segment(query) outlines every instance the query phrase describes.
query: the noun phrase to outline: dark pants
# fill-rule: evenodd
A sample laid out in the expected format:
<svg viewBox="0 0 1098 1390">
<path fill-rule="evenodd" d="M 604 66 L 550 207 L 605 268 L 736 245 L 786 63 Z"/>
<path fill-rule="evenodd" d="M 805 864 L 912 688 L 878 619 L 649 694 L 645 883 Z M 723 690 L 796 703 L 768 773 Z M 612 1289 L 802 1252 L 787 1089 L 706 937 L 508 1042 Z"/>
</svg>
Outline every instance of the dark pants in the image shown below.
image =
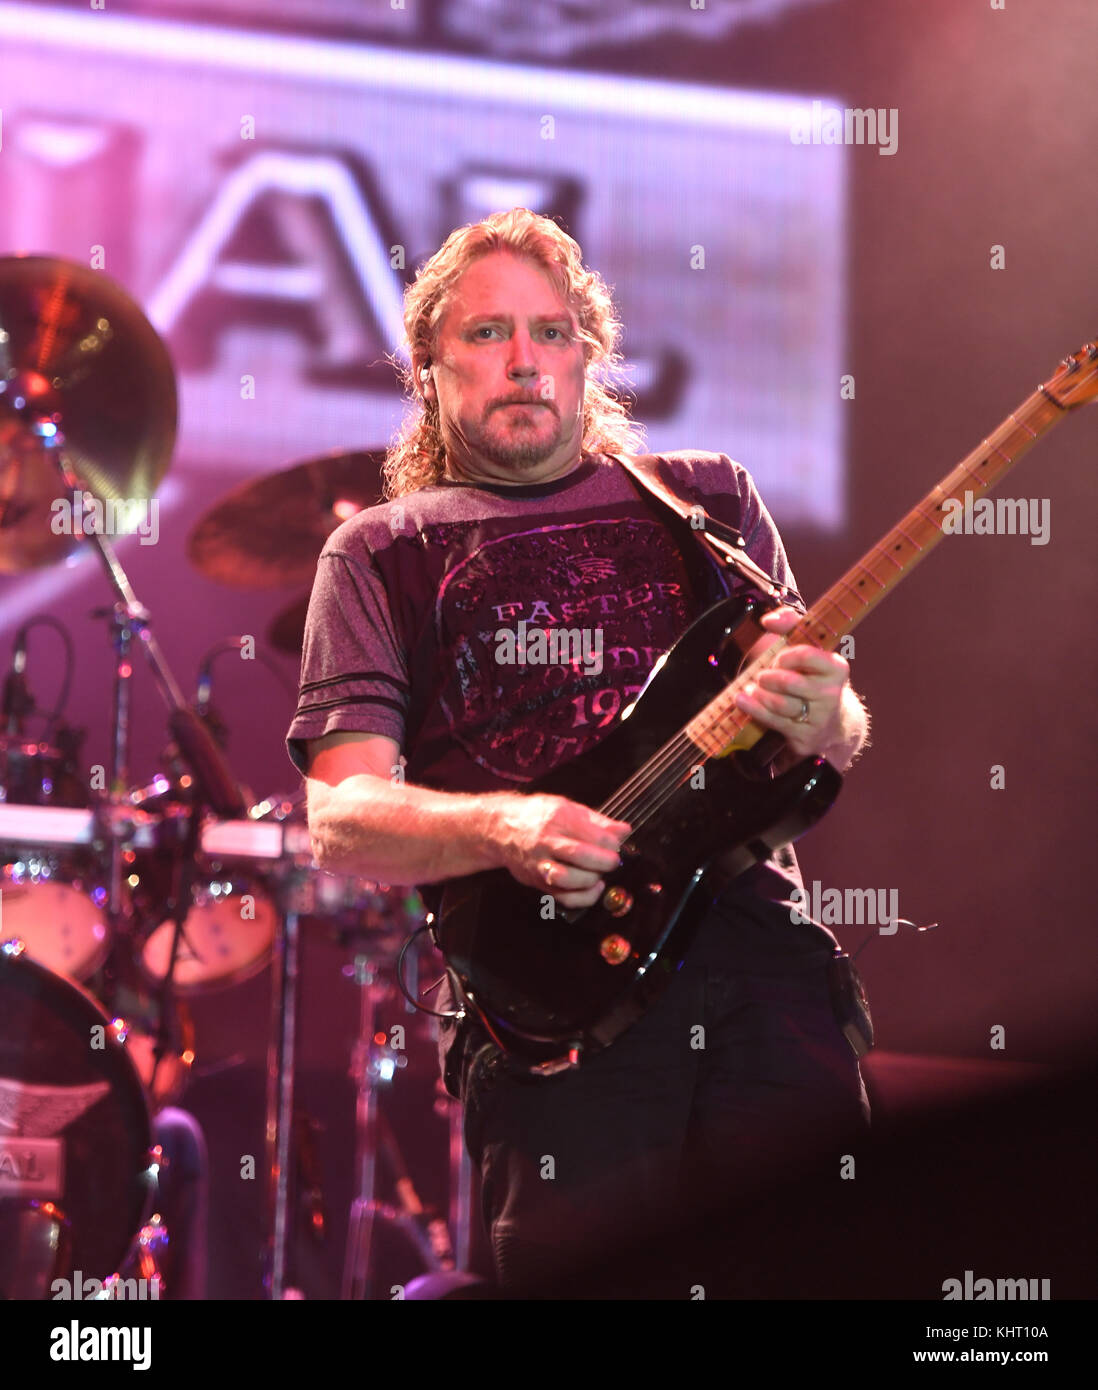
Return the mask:
<svg viewBox="0 0 1098 1390">
<path fill-rule="evenodd" d="M 696 1212 L 704 1200 L 747 1192 L 809 1148 L 838 1173 L 844 1147 L 868 1126 L 868 1105 L 854 1052 L 834 1020 L 824 963 L 817 960 L 743 970 L 686 963 L 657 1004 L 609 1049 L 586 1059 L 577 1070 L 546 1078 L 515 1074 L 493 1044 L 465 1048 L 462 1080 L 466 1144 L 482 1176 L 482 1203 L 499 1285 L 510 1292 L 575 1289 L 574 1274 L 620 1250 L 635 1248 L 638 1236 L 672 1228 L 679 1214 Z"/>
</svg>

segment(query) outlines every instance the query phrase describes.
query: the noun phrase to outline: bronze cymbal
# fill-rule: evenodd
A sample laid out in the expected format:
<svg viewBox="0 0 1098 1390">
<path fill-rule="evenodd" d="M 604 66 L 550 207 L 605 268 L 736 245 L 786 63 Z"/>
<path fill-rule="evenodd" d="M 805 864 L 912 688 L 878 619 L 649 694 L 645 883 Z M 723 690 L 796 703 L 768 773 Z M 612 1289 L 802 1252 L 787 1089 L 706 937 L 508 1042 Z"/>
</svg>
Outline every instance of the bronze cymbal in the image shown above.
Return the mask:
<svg viewBox="0 0 1098 1390">
<path fill-rule="evenodd" d="M 311 583 L 325 540 L 345 519 L 381 500 L 383 451 L 337 451 L 246 483 L 229 494 L 204 515 L 188 537 L 187 556 L 204 575 L 219 582 L 247 588 L 268 588 Z"/>
<path fill-rule="evenodd" d="M 310 595 L 305 594 L 278 614 L 268 629 L 268 640 L 275 649 L 299 656 L 302 652 L 307 611 Z"/>
<path fill-rule="evenodd" d="M 12 573 L 57 562 L 87 540 L 65 512 L 52 506 L 56 499 L 72 500 L 55 463 L 58 449 L 86 490 L 101 500 L 143 502 L 153 497 L 167 469 L 175 439 L 177 416 L 175 374 L 166 347 L 137 304 L 123 288 L 102 273 L 77 263 L 53 257 L 10 256 L 0 258 L 0 572 Z M 109 535 L 123 513 L 111 511 L 100 526 Z"/>
</svg>

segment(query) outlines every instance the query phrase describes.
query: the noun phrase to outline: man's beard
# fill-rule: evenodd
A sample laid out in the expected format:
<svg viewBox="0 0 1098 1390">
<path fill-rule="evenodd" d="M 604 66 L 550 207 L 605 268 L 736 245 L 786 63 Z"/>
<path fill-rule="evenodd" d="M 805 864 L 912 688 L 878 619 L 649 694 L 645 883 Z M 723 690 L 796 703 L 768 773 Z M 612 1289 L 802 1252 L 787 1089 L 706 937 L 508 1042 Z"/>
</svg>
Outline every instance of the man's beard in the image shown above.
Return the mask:
<svg viewBox="0 0 1098 1390">
<path fill-rule="evenodd" d="M 537 405 L 537 411 L 549 410 L 559 426 L 549 434 L 542 436 L 540 429 L 522 430 L 502 434 L 482 426 L 465 433 L 466 446 L 497 465 L 519 469 L 532 468 L 545 461 L 560 445 L 561 435 L 558 418 L 549 406 Z M 498 407 L 489 412 L 489 421 L 496 412 Z"/>
</svg>

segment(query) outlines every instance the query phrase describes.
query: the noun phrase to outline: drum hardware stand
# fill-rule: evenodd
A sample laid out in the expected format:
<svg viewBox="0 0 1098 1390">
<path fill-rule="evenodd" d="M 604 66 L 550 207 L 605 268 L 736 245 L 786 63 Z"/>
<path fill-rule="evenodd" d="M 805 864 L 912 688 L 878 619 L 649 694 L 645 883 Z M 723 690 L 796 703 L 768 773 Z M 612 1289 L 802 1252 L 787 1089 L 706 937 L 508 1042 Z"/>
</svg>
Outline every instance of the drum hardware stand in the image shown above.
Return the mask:
<svg viewBox="0 0 1098 1390">
<path fill-rule="evenodd" d="M 162 1263 L 170 1244 L 169 1233 L 160 1214 L 153 1214 L 140 1231 L 135 1244 L 133 1255 L 136 1260 L 140 1278 L 144 1280 L 151 1291 L 148 1295 L 149 1300 L 159 1300 L 165 1292 L 165 1285 L 161 1270 Z M 124 1297 L 125 1277 L 116 1272 L 103 1281 L 103 1290 L 92 1298 L 105 1301 Z M 120 1286 L 124 1289 L 122 1294 L 115 1292 Z"/>
<path fill-rule="evenodd" d="M 322 1177 L 317 1153 L 316 1136 L 322 1127 L 315 1117 L 300 1109 L 295 1112 L 295 1148 L 301 1185 L 300 1199 L 303 1209 L 309 1213 L 309 1234 L 317 1245 L 323 1245 L 327 1238 L 327 1224 Z"/>
<path fill-rule="evenodd" d="M 359 1033 L 352 1051 L 350 1075 L 356 1086 L 355 1111 L 355 1154 L 356 1194 L 351 1204 L 341 1294 L 342 1300 L 362 1300 L 366 1293 L 374 1220 L 379 1207 L 375 1199 L 377 1136 L 377 1083 L 390 1079 L 386 1049 L 378 1047 L 373 1038 L 377 1007 L 390 993 L 390 987 L 379 980 L 375 966 L 367 955 L 359 953 L 354 958 L 354 979 L 360 990 Z"/>
<path fill-rule="evenodd" d="M 300 957 L 300 914 L 304 904 L 307 870 L 295 866 L 282 892 L 271 965 L 271 1024 L 268 1050 L 266 1104 L 266 1158 L 269 1177 L 269 1230 L 264 1287 L 271 1301 L 301 1296 L 286 1287 L 293 1129 L 293 1110 Z"/>
<path fill-rule="evenodd" d="M 112 695 L 112 731 L 108 810 L 103 828 L 108 844 L 107 885 L 107 916 L 113 941 L 128 935 L 131 914 L 129 905 L 122 891 L 124 842 L 131 830 L 124 821 L 110 815 L 119 792 L 128 784 L 132 669 L 130 654 L 133 631 L 119 604 L 112 609 L 97 609 L 93 616 L 111 617 L 112 643 L 115 653 L 115 665 Z M 114 986 L 107 984 L 103 990 L 113 1014 L 116 1004 Z"/>
<path fill-rule="evenodd" d="M 355 1194 L 350 1211 L 341 1296 L 343 1300 L 363 1300 L 367 1295 L 374 1224 L 379 1219 L 398 1227 L 409 1237 L 429 1270 L 453 1269 L 453 1254 L 445 1224 L 440 1218 L 428 1219 L 415 1191 L 391 1129 L 378 1108 L 379 1087 L 391 1082 L 394 1071 L 392 1054 L 387 1044 L 379 1044 L 375 1038 L 377 1009 L 393 993 L 392 986 L 381 978 L 376 961 L 360 950 L 354 957 L 353 977 L 360 990 L 359 1034 L 353 1049 L 349 1075 L 356 1085 L 355 1120 Z M 401 1210 L 376 1199 L 378 1147 L 385 1149 L 396 1175 Z"/>
<path fill-rule="evenodd" d="M 180 943 L 185 937 L 184 925 L 191 906 L 196 860 L 201 836 L 202 802 L 196 798 L 189 808 L 185 831 L 176 855 L 170 916 L 174 924 L 168 964 L 159 993 L 156 1037 L 153 1053 L 153 1066 L 148 1088 L 152 1094 L 157 1072 L 164 1058 L 172 1051 L 170 1021 L 174 1016 L 173 1005 L 174 975 Z"/>
<path fill-rule="evenodd" d="M 381 1146 L 396 1177 L 395 1187 L 400 1205 L 400 1211 L 380 1204 L 377 1209 L 379 1215 L 403 1228 L 417 1247 L 426 1267 L 433 1272 L 453 1271 L 455 1267 L 454 1252 L 447 1223 L 440 1215 L 425 1209 L 416 1191 L 404 1157 L 391 1126 L 385 1115 L 379 1111 L 378 1118 Z"/>
<path fill-rule="evenodd" d="M 130 653 L 135 632 L 140 636 L 166 700 L 183 702 L 183 696 L 163 658 L 148 627 L 149 616 L 137 600 L 108 540 L 98 533 L 94 536 L 110 578 L 123 598 L 110 609 L 99 611 L 111 617 L 116 655 L 113 695 L 110 784 L 112 807 L 130 784 L 130 750 L 133 667 Z M 153 1065 L 147 1088 L 152 1096 L 159 1067 L 170 1051 L 175 963 L 190 905 L 196 854 L 200 838 L 204 791 L 209 781 L 192 759 L 186 759 L 195 772 L 195 796 L 189 808 L 186 831 L 177 849 L 170 914 L 174 925 L 168 968 L 158 993 Z M 133 921 L 132 908 L 122 891 L 125 840 L 130 830 L 124 818 L 112 818 L 109 825 L 108 917 L 114 938 L 130 938 Z M 79 483 L 60 460 L 61 472 L 69 486 L 79 487 Z"/>
</svg>

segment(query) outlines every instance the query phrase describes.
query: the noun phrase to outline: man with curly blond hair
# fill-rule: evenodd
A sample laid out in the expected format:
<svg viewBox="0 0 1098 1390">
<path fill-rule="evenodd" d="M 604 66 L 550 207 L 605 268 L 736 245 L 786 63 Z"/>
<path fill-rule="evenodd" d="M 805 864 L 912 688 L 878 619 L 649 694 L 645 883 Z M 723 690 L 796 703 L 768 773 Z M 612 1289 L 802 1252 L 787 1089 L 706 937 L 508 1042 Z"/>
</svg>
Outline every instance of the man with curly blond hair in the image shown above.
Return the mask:
<svg viewBox="0 0 1098 1390">
<path fill-rule="evenodd" d="M 631 828 L 578 802 L 523 790 L 533 781 L 596 745 L 692 620 L 728 592 L 730 582 L 668 524 L 668 515 L 631 477 L 616 456 L 642 440 L 613 388 L 621 331 L 606 284 L 583 264 L 579 245 L 550 219 L 516 207 L 454 231 L 405 292 L 411 412 L 386 461 L 386 501 L 346 521 L 325 544 L 309 606 L 299 705 L 287 737 L 291 757 L 308 779 L 309 830 L 322 868 L 424 887 L 485 868 L 503 869 L 568 909 L 594 904 Z M 472 1014 L 442 1027 L 447 1089 L 464 1100 L 466 1145 L 481 1174 L 483 1211 L 498 1283 L 509 1291 L 575 1288 L 576 1270 L 616 1249 L 628 1234 L 655 1228 L 683 1193 L 707 1182 L 745 1181 L 801 1133 L 838 1134 L 864 1123 L 867 1106 L 856 1059 L 834 1016 L 827 981 L 836 939 L 791 909 L 802 883 L 790 849 L 733 880 L 717 897 L 669 990 L 622 1038 L 572 1071 L 540 1076 L 498 1048 Z M 843 770 L 865 743 L 868 719 L 841 657 L 806 646 L 790 646 L 738 697 L 741 709 L 785 738 L 787 761 L 819 753 Z M 681 451 L 661 456 L 665 484 L 743 534 L 749 555 L 794 597 L 762 620 L 769 634 L 787 633 L 800 614 L 783 545 L 747 471 L 724 455 Z M 559 627 L 594 632 L 596 660 L 508 662 L 499 636 Z"/>
</svg>

